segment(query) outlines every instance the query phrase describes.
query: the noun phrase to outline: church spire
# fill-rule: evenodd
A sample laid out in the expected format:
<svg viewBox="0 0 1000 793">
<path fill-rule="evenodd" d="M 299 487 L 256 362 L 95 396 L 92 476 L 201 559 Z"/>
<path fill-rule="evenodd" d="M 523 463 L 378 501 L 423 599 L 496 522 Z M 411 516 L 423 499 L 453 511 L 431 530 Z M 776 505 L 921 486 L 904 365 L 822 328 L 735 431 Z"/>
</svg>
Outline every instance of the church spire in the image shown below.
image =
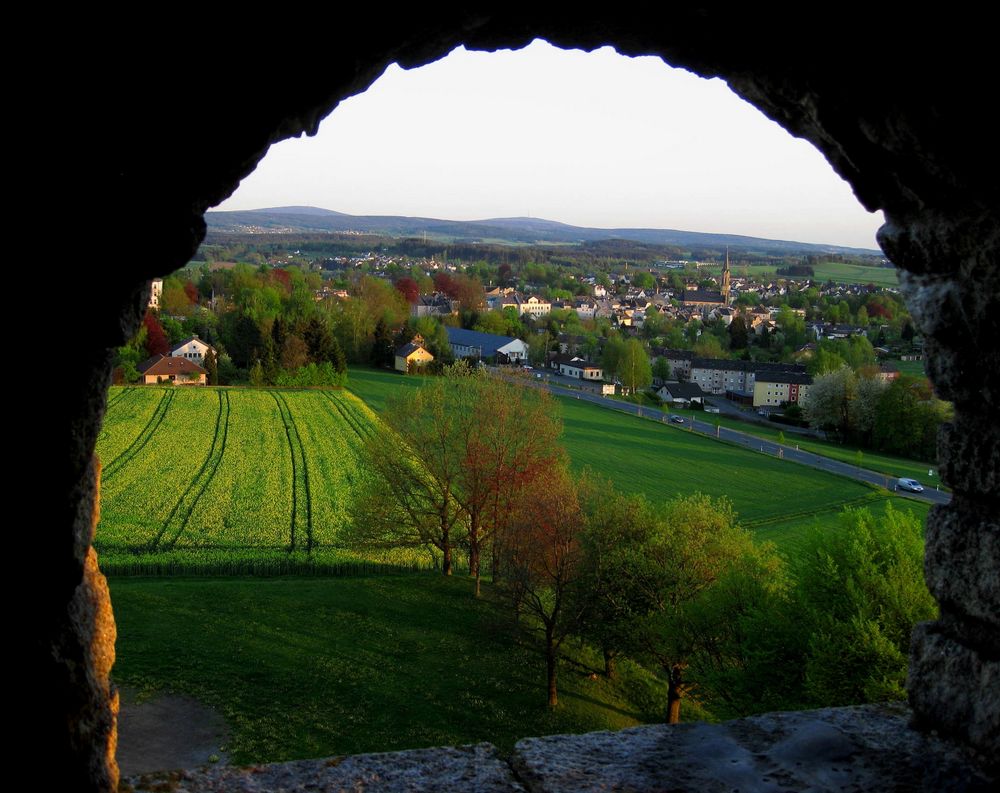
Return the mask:
<svg viewBox="0 0 1000 793">
<path fill-rule="evenodd" d="M 725 262 L 722 274 L 722 284 L 721 291 L 724 304 L 728 305 L 730 296 L 730 271 L 729 248 L 727 245 Z"/>
</svg>

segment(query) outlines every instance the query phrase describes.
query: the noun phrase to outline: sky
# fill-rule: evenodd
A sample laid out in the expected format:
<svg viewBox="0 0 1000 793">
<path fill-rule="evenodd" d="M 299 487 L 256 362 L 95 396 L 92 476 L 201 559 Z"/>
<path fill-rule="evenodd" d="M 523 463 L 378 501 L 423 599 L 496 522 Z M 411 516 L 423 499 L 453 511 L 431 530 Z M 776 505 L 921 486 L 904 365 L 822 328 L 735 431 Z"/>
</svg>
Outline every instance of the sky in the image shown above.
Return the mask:
<svg viewBox="0 0 1000 793">
<path fill-rule="evenodd" d="M 249 209 L 290 205 L 310 205 L 352 214 L 405 215 L 460 220 L 531 216 L 597 228 L 647 227 L 723 233 L 877 249 L 875 231 L 883 221 L 881 213 L 868 213 L 816 149 L 788 133 L 733 93 L 721 79 L 705 80 L 653 57 L 627 58 L 606 47 L 590 53 L 561 50 L 538 39 L 523 50 L 488 53 L 458 49 L 437 62 L 409 71 L 393 65 L 364 93 L 344 100 L 321 124 L 319 134 L 276 143 L 258 167 L 218 209 Z"/>
</svg>

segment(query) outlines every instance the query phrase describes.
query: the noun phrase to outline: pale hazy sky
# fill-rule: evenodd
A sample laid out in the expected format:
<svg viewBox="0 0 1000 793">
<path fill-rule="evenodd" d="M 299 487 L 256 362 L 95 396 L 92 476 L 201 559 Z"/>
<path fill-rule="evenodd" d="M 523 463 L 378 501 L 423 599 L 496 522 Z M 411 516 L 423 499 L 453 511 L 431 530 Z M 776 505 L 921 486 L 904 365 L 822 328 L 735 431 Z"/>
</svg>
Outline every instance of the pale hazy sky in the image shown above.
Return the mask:
<svg viewBox="0 0 1000 793">
<path fill-rule="evenodd" d="M 285 141 L 273 146 L 258 168 L 219 209 L 247 209 L 287 205 L 311 205 L 353 214 L 393 214 L 464 220 L 497 217 L 530 216 L 594 227 L 657 227 L 877 248 L 874 235 L 883 216 L 866 212 L 845 183 L 810 144 L 794 138 L 728 89 L 724 81 L 702 79 L 651 57 L 626 58 L 605 47 L 592 53 L 559 50 L 540 40 L 522 50 L 485 53 L 458 49 L 440 61 L 408 72 L 394 65 L 364 94 L 347 99 L 322 123 L 318 135 Z"/>
</svg>

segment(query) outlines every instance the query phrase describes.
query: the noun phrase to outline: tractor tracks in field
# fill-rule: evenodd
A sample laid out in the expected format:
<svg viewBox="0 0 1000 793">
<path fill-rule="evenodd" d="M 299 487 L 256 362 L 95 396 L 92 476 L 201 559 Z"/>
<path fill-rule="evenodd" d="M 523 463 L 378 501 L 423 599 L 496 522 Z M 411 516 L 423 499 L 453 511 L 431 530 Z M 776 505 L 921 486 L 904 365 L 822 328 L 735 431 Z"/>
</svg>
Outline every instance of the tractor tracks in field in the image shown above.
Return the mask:
<svg viewBox="0 0 1000 793">
<path fill-rule="evenodd" d="M 213 439 L 209 452 L 201 467 L 172 509 L 156 538 L 152 541 L 152 548 L 157 548 L 162 541 L 165 548 L 173 548 L 186 528 L 195 509 L 221 464 L 227 441 L 231 408 L 228 391 L 217 391 L 219 403 Z"/>
<path fill-rule="evenodd" d="M 303 548 L 308 552 L 312 550 L 313 542 L 312 504 L 308 468 L 304 446 L 293 416 L 283 393 L 271 391 L 271 394 L 278 406 L 285 429 L 291 455 L 293 480 L 292 501 L 292 512 L 290 530 L 290 550 L 294 551 L 298 548 Z"/>
<path fill-rule="evenodd" d="M 140 453 L 163 421 L 175 396 L 176 392 L 172 390 L 166 390 L 164 394 L 146 425 L 129 446 L 109 464 L 105 467 L 102 473 L 102 479 L 105 483 L 111 479 L 134 458 Z"/>
</svg>

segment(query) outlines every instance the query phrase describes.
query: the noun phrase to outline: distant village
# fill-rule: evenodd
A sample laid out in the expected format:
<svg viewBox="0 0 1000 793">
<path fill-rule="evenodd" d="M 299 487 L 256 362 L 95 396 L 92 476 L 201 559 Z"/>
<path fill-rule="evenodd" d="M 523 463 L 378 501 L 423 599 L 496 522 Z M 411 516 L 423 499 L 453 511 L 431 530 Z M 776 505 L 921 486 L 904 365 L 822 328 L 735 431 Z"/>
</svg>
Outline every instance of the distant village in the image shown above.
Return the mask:
<svg viewBox="0 0 1000 793">
<path fill-rule="evenodd" d="M 814 380 L 809 361 L 821 342 L 885 336 L 886 326 L 874 324 L 865 307 L 874 295 L 897 290 L 863 285 L 735 274 L 727 251 L 720 274 L 691 279 L 692 262 L 662 262 L 658 268 L 624 267 L 611 273 L 569 274 L 577 294 L 568 295 L 539 284 L 486 284 L 461 293 L 453 287 L 457 278 L 469 282 L 466 265 L 430 259 L 401 262 L 399 257 L 373 252 L 327 260 L 310 293 L 315 304 L 330 306 L 364 299 L 359 284 L 376 280 L 392 286 L 405 298 L 408 317 L 396 317 L 391 353 L 367 350 L 370 359 L 403 372 L 422 371 L 444 358 L 545 370 L 598 393 L 628 396 L 633 390 L 650 386 L 660 400 L 676 404 L 702 403 L 706 396 L 722 396 L 766 414 L 804 401 Z M 204 365 L 207 357 L 214 368 L 225 353 L 195 334 L 176 340 L 170 349 L 136 364 L 143 383 L 206 384 L 214 379 Z M 649 359 L 649 380 L 629 381 L 608 365 L 608 339 L 639 339 Z M 872 345 L 874 376 L 887 383 L 900 375 L 893 358 L 920 360 L 919 338 L 902 346 Z M 794 349 L 785 348 L 782 358 L 747 354 L 754 348 L 773 348 L 772 338 L 791 339 L 790 319 L 800 336 Z M 794 296 L 818 297 L 834 307 L 861 304 L 859 311 L 834 311 L 821 318 Z M 233 305 L 224 289 L 200 296 L 203 309 L 220 314 Z M 153 281 L 148 308 L 161 314 L 165 280 Z M 303 265 L 295 253 L 268 265 L 273 272 L 287 272 Z M 488 316 L 505 317 L 518 333 L 490 332 L 505 324 Z M 217 262 L 206 269 L 218 274 L 243 265 Z M 698 344 L 709 330 L 729 344 Z M 363 344 L 348 350 L 348 359 L 358 363 Z M 684 345 L 670 346 L 664 327 Z M 271 350 L 271 358 L 280 359 L 283 350 Z"/>
</svg>

